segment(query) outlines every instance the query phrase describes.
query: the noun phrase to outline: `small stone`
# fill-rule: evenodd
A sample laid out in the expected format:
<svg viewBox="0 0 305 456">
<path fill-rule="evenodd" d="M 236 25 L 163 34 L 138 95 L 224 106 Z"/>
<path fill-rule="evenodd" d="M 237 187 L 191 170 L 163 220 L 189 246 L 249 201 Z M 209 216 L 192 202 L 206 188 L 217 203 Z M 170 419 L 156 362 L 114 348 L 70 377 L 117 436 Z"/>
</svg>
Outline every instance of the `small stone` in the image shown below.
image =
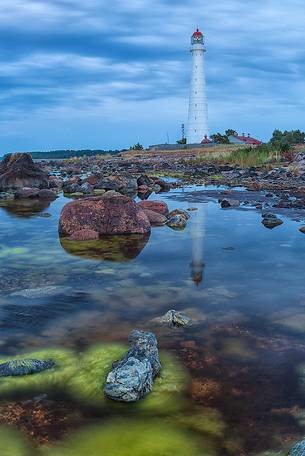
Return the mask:
<svg viewBox="0 0 305 456">
<path fill-rule="evenodd" d="M 177 311 L 173 310 L 169 310 L 164 316 L 153 319 L 153 321 L 158 323 L 165 324 L 169 324 L 170 326 L 177 327 L 182 327 L 189 326 L 192 322 L 190 318 L 183 314 Z"/>
<path fill-rule="evenodd" d="M 299 231 L 304 234 L 305 234 L 305 226 L 303 226 L 299 228 Z"/>
<path fill-rule="evenodd" d="M 178 214 L 169 218 L 166 225 L 175 230 L 184 230 L 187 224 L 187 220 L 184 215 Z"/>
<path fill-rule="evenodd" d="M 0 377 L 20 376 L 38 373 L 48 369 L 54 368 L 55 364 L 52 360 L 46 360 L 40 361 L 42 360 L 28 359 L 15 359 L 17 360 L 12 360 L 2 364 L 0 364 Z"/>
</svg>

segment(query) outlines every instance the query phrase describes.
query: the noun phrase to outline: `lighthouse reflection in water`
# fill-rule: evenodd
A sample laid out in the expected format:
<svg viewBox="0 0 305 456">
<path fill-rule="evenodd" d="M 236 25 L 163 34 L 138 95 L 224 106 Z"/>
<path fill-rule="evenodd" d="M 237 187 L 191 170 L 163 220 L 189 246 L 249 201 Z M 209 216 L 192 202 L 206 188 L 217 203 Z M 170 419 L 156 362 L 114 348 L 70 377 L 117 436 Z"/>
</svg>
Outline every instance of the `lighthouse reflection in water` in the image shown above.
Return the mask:
<svg viewBox="0 0 305 456">
<path fill-rule="evenodd" d="M 192 250 L 191 275 L 193 281 L 198 287 L 204 278 L 204 270 L 205 266 L 203 258 L 204 254 L 204 245 L 205 229 L 206 211 L 205 207 L 195 212 L 194 220 L 191 228 Z"/>
</svg>

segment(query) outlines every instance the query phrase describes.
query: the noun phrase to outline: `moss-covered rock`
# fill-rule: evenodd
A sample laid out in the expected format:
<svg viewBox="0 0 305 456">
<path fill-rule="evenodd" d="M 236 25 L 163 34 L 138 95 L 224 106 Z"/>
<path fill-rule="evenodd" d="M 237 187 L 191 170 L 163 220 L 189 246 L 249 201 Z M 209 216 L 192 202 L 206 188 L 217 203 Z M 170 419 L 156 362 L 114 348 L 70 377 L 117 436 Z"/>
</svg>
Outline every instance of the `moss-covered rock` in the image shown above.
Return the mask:
<svg viewBox="0 0 305 456">
<path fill-rule="evenodd" d="M 0 364 L 13 360 L 17 360 L 26 358 L 44 361 L 52 360 L 55 364 L 53 368 L 35 374 L 13 377 L 0 377 L 0 398 L 2 399 L 8 396 L 15 396 L 49 391 L 54 390 L 63 391 L 66 385 L 72 376 L 74 376 L 78 368 L 78 361 L 76 356 L 68 350 L 58 349 L 53 349 L 49 350 L 44 350 L 20 355 L 13 357 L 0 357 Z"/>
<path fill-rule="evenodd" d="M 214 447 L 209 443 L 201 445 L 197 439 L 190 435 L 176 428 L 155 420 L 139 421 L 128 420 L 130 421 L 114 421 L 104 425 L 94 427 L 80 433 L 64 442 L 63 444 L 46 452 L 46 456 L 99 456 L 103 455 L 112 456 L 185 456 L 211 456 L 215 455 Z"/>
<path fill-rule="evenodd" d="M 184 399 L 184 392 L 188 383 L 188 376 L 182 365 L 172 357 L 166 354 L 160 354 L 162 368 L 160 376 L 155 379 L 152 392 L 139 402 L 128 405 L 112 401 L 104 396 L 103 390 L 108 373 L 112 370 L 112 364 L 126 354 L 129 349 L 125 346 L 114 344 L 106 344 L 93 347 L 83 354 L 80 359 L 80 368 L 76 375 L 71 378 L 68 385 L 68 391 L 72 398 L 87 406 L 100 409 L 106 405 L 118 410 L 125 411 L 139 411 L 157 414 L 166 414 L 178 410 L 182 407 Z"/>
</svg>

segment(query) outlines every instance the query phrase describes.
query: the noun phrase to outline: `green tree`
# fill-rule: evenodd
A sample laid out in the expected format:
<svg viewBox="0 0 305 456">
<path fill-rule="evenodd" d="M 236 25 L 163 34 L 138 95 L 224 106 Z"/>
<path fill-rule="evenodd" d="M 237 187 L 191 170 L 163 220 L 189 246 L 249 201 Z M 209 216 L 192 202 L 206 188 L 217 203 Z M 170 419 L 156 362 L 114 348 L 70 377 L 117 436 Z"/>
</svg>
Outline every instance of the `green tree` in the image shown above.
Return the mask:
<svg viewBox="0 0 305 456">
<path fill-rule="evenodd" d="M 222 135 L 221 133 L 217 133 L 212 135 L 211 136 L 212 141 L 218 144 L 228 144 L 229 142 L 228 136 L 226 135 Z"/>
<path fill-rule="evenodd" d="M 275 130 L 270 141 L 271 144 L 277 147 L 281 148 L 283 144 L 287 144 L 291 146 L 297 144 L 304 144 L 305 142 L 305 133 L 298 129 L 298 130 L 287 131 L 287 129 L 283 132 L 279 130 Z"/>
<path fill-rule="evenodd" d="M 131 147 L 130 146 L 130 150 L 144 150 L 143 144 L 142 146 L 140 143 L 138 143 L 136 144 Z"/>
<path fill-rule="evenodd" d="M 186 144 L 187 143 L 186 138 L 184 138 L 179 140 L 178 139 L 177 144 Z"/>
<path fill-rule="evenodd" d="M 231 136 L 236 136 L 237 134 L 237 132 L 233 129 L 228 129 L 225 131 L 225 135 L 228 137 Z"/>
</svg>

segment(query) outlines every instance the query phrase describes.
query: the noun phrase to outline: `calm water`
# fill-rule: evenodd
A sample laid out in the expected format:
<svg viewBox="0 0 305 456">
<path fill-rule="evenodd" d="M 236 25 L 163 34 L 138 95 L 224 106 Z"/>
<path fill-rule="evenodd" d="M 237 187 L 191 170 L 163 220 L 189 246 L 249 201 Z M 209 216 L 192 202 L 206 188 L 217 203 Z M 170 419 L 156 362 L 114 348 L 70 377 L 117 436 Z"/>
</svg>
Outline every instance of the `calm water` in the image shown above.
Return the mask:
<svg viewBox="0 0 305 456">
<path fill-rule="evenodd" d="M 157 334 L 161 350 L 168 352 L 190 375 L 187 381 L 184 404 L 179 411 L 183 416 L 198 417 L 197 424 L 183 423 L 177 429 L 203 446 L 202 455 L 236 455 L 257 454 L 264 450 L 279 448 L 303 436 L 302 415 L 305 406 L 300 389 L 296 367 L 305 361 L 305 287 L 304 274 L 305 236 L 298 231 L 298 223 L 285 219 L 283 225 L 271 231 L 262 226 L 260 213 L 250 210 L 221 210 L 215 202 L 194 202 L 188 193 L 178 190 L 162 196 L 171 209 L 196 207 L 184 232 L 174 231 L 167 227 L 154 228 L 149 238 L 132 237 L 80 244 L 59 240 L 57 230 L 60 210 L 68 200 L 61 196 L 48 207 L 28 207 L 9 204 L 0 208 L 0 304 L 1 354 L 8 356 L 50 347 L 64 347 L 79 353 L 98 343 L 126 343 L 129 331 L 134 328 L 152 330 Z M 173 329 L 158 326 L 150 320 L 165 313 L 170 309 L 180 310 L 193 318 L 194 326 L 184 329 Z M 147 433 L 155 424 L 148 424 L 158 416 L 158 424 L 170 420 L 170 410 L 166 419 L 156 409 L 147 416 Z M 94 418 L 101 427 L 113 413 L 106 405 L 100 418 Z M 137 415 L 131 417 L 126 409 L 118 414 L 127 427 Z M 91 421 L 94 413 L 87 410 L 85 420 Z"/>
</svg>

